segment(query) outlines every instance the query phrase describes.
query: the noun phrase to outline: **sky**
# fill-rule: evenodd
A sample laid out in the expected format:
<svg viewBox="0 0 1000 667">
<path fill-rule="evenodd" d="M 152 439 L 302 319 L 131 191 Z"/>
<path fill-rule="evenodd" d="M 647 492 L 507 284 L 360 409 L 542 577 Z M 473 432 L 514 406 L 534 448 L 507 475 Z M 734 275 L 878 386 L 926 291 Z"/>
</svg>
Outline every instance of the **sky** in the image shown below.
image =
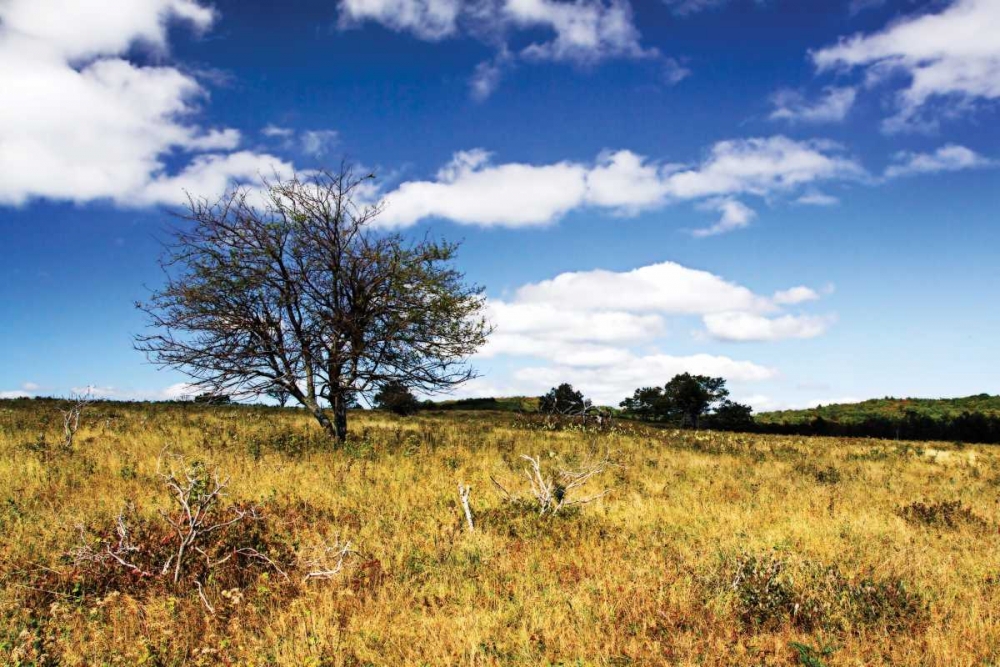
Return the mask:
<svg viewBox="0 0 1000 667">
<path fill-rule="evenodd" d="M 96 395 L 126 399 L 173 399 L 188 393 L 183 373 L 152 367 L 131 343 L 146 323 L 134 304 L 162 284 L 159 251 L 188 195 L 210 197 L 265 174 L 285 177 L 349 160 L 378 174 L 377 194 L 387 205 L 377 224 L 416 240 L 428 235 L 462 243 L 457 266 L 485 290 L 493 336 L 471 361 L 481 376 L 456 391 L 458 396 L 538 394 L 567 381 L 601 404 L 616 404 L 639 386 L 661 385 L 683 371 L 726 377 L 733 396 L 760 411 L 886 396 L 955 396 L 1000 392 L 1000 315 L 997 308 L 1000 183 L 1000 0 L 290 0 L 282 4 L 247 0 L 0 0 L 0 397 L 67 394 L 91 386 Z"/>
</svg>

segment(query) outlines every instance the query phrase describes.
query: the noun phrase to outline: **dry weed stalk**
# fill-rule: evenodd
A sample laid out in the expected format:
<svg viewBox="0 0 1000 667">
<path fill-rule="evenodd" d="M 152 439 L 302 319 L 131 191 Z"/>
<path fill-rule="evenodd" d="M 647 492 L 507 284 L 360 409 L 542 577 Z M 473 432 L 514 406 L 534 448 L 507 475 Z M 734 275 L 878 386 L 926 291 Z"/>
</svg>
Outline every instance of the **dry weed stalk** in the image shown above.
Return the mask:
<svg viewBox="0 0 1000 667">
<path fill-rule="evenodd" d="M 303 579 L 304 583 L 313 579 L 329 579 L 334 577 L 342 571 L 348 557 L 358 554 L 351 547 L 350 541 L 341 543 L 339 536 L 333 546 L 323 545 L 314 557 L 302 561 L 302 564 L 307 571 Z"/>
<path fill-rule="evenodd" d="M 63 422 L 63 437 L 62 448 L 67 451 L 72 450 L 73 444 L 79 425 L 81 415 L 84 411 L 94 400 L 92 387 L 88 387 L 84 392 L 71 394 L 68 400 L 68 406 L 59 410 L 62 416 Z"/>
<path fill-rule="evenodd" d="M 523 471 L 530 485 L 530 490 L 539 507 L 539 515 L 555 515 L 563 508 L 592 502 L 608 494 L 611 489 L 606 489 L 598 493 L 579 498 L 573 497 L 576 492 L 594 477 L 602 473 L 614 464 L 607 455 L 599 461 L 595 462 L 580 470 L 561 469 L 547 475 L 542 471 L 541 456 L 533 457 L 525 454 L 520 457 L 529 463 Z M 513 495 L 495 479 L 490 477 L 494 484 L 508 500 L 513 502 L 518 499 Z"/>
<path fill-rule="evenodd" d="M 466 519 L 469 532 L 474 532 L 474 526 L 473 517 L 470 504 L 470 500 L 471 486 L 466 486 L 459 482 L 458 487 L 460 500 Z"/>
</svg>

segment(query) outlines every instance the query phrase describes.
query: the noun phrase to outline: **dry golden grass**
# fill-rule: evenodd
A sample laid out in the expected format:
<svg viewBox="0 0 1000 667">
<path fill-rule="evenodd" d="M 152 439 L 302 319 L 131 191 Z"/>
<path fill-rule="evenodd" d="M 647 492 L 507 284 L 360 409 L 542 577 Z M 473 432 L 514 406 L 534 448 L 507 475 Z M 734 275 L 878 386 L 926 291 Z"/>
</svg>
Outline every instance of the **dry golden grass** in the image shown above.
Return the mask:
<svg viewBox="0 0 1000 667">
<path fill-rule="evenodd" d="M 42 402 L 6 402 L 0 413 L 0 663 L 14 665 L 169 665 L 192 664 L 275 665 L 984 665 L 1000 663 L 1000 458 L 991 447 L 665 431 L 625 424 L 606 434 L 578 429 L 544 430 L 503 414 L 449 413 L 399 419 L 377 413 L 352 414 L 352 443 L 343 450 L 329 449 L 305 414 L 290 410 L 100 404 L 86 413 L 72 453 L 38 445 L 40 432 L 56 440 L 55 406 Z M 114 573 L 100 583 L 65 555 L 81 541 L 76 526 L 107 527 L 128 501 L 152 523 L 170 502 L 155 469 L 163 448 L 217 467 L 231 478 L 230 499 L 259 505 L 271 544 L 288 559 L 342 536 L 360 551 L 333 580 L 301 582 L 302 567 L 285 562 L 291 581 L 264 570 L 236 586 L 207 577 L 204 588 L 217 613 L 209 614 L 191 585 L 148 584 Z M 492 475 L 513 491 L 527 491 L 520 454 L 540 455 L 550 464 L 579 465 L 609 453 L 618 464 L 590 485 L 610 494 L 577 510 L 547 518 L 505 501 L 489 480 Z M 471 484 L 477 531 L 467 534 L 458 500 L 457 483 Z M 811 664 L 791 642 L 815 648 Z"/>
</svg>

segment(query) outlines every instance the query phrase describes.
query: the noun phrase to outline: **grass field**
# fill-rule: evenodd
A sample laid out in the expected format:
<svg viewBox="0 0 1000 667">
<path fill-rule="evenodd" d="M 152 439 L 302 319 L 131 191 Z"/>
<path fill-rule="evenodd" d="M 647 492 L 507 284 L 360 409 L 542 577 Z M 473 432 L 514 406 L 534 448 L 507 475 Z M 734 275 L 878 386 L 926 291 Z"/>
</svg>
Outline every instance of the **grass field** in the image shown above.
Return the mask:
<svg viewBox="0 0 1000 667">
<path fill-rule="evenodd" d="M 7 665 L 689 665 L 987 665 L 1000 663 L 1000 459 L 991 447 L 671 431 L 626 424 L 601 433 L 498 413 L 449 412 L 404 419 L 368 412 L 352 414 L 350 445 L 333 451 L 302 412 L 261 408 L 96 404 L 85 415 L 71 451 L 59 447 L 61 424 L 54 404 L 38 401 L 0 401 L 0 663 Z M 177 583 L 158 568 L 177 543 L 162 515 L 178 517 L 159 472 L 180 455 L 202 485 L 213 468 L 232 478 L 217 517 L 229 503 L 256 516 L 212 533 L 188 559 Z M 593 502 L 541 517 L 529 491 L 521 454 L 539 455 L 543 467 L 578 469 L 607 456 L 615 463 L 589 481 L 582 494 L 609 493 Z M 470 484 L 476 531 L 466 531 L 457 484 Z M 350 541 L 341 571 L 325 579 L 306 575 L 335 567 L 338 549 Z M 141 575 L 100 554 L 104 547 L 146 572 Z M 128 540 L 116 535 L 116 517 L 127 507 Z M 522 500 L 508 501 L 490 477 Z"/>
</svg>

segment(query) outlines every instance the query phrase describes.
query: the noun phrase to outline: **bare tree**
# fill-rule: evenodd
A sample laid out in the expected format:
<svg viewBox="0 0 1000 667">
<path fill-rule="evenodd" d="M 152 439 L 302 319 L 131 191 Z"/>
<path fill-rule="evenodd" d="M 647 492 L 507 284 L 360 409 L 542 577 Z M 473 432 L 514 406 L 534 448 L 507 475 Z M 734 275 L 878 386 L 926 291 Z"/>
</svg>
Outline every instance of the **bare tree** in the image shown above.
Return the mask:
<svg viewBox="0 0 1000 667">
<path fill-rule="evenodd" d="M 555 515 L 563 508 L 588 503 L 603 497 L 609 493 L 609 489 L 583 497 L 577 497 L 577 492 L 593 478 L 601 474 L 614 465 L 608 455 L 599 461 L 591 463 L 579 470 L 559 469 L 554 473 L 544 473 L 540 456 L 521 455 L 522 459 L 529 462 L 523 472 L 529 483 L 531 494 L 537 503 L 540 515 Z M 491 477 L 492 482 L 508 501 L 517 502 L 517 497 L 510 493 L 499 481 Z"/>
<path fill-rule="evenodd" d="M 148 303 L 138 304 L 158 332 L 137 337 L 136 344 L 156 364 L 186 371 L 198 389 L 247 397 L 260 396 L 280 387 L 310 411 L 331 436 L 343 441 L 347 434 L 347 404 L 357 396 L 369 396 L 377 387 L 394 380 L 429 394 L 444 390 L 475 376 L 466 361 L 489 334 L 481 288 L 465 284 L 463 275 L 451 267 L 458 245 L 428 240 L 407 244 L 400 235 L 380 230 L 375 223 L 383 205 L 364 205 L 373 175 L 358 176 L 346 165 L 339 172 L 322 174 L 308 181 L 262 182 L 262 189 L 235 188 L 216 202 L 191 199 L 183 218 L 193 224 L 178 230 L 163 259 L 168 282 Z"/>
<path fill-rule="evenodd" d="M 73 393 L 68 399 L 66 407 L 60 409 L 63 421 L 63 437 L 62 448 L 68 452 L 72 449 L 76 433 L 79 427 L 80 417 L 85 410 L 94 400 L 92 389 L 89 386 L 85 391 Z"/>
</svg>

